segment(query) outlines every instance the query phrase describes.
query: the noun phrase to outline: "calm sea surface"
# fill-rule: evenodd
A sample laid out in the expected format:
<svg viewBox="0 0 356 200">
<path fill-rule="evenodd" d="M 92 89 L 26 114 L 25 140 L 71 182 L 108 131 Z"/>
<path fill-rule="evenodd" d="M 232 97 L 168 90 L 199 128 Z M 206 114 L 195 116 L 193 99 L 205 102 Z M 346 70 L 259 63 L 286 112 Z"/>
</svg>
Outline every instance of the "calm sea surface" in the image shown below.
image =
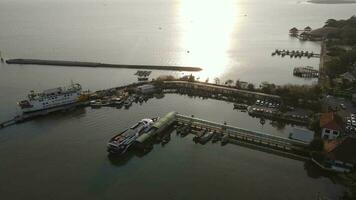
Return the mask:
<svg viewBox="0 0 356 200">
<path fill-rule="evenodd" d="M 105 150 L 107 140 L 116 133 L 145 117 L 161 116 L 172 110 L 185 114 L 234 125 L 286 137 L 292 126 L 276 127 L 268 121 L 262 126 L 257 119 L 233 110 L 233 105 L 229 103 L 170 94 L 161 99 L 152 99 L 142 105 L 134 104 L 129 110 L 106 108 L 95 110 L 89 108 L 76 110 L 68 113 L 59 113 L 0 130 L 0 199 L 140 199 L 299 199 L 315 199 L 318 192 L 331 198 L 341 196 L 345 189 L 310 164 L 234 145 L 221 146 L 216 144 L 198 145 L 193 143 L 191 136 L 180 138 L 173 131 L 171 142 L 164 146 L 157 144 L 151 152 L 142 157 L 130 155 L 125 160 L 109 159 Z M 248 81 L 258 84 L 265 81 L 281 84 L 311 84 L 315 81 L 295 78 L 290 74 L 293 67 L 303 65 L 318 66 L 318 59 L 297 59 L 270 57 L 271 52 L 277 48 L 306 50 L 318 52 L 320 48 L 318 43 L 299 41 L 288 36 L 288 30 L 294 26 L 301 28 L 308 26 L 315 28 L 322 26 L 324 21 L 330 18 L 347 18 L 354 14 L 356 4 L 331 5 L 313 4 L 291 0 L 176 0 L 60 0 L 0 0 L 0 49 L 4 58 L 34 58 L 108 62 L 109 63 L 202 66 L 204 70 L 195 75 L 203 80 L 218 77 L 223 81 L 228 79 Z M 81 83 L 85 89 L 95 90 L 122 85 L 135 81 L 134 70 L 118 69 L 102 69 L 12 65 L 0 64 L 0 121 L 8 119 L 17 112 L 16 102 L 25 97 L 31 89 L 40 90 L 67 84 L 72 80 Z M 178 72 L 153 71 L 152 77 L 168 73 L 178 77 L 185 74 Z"/>
</svg>

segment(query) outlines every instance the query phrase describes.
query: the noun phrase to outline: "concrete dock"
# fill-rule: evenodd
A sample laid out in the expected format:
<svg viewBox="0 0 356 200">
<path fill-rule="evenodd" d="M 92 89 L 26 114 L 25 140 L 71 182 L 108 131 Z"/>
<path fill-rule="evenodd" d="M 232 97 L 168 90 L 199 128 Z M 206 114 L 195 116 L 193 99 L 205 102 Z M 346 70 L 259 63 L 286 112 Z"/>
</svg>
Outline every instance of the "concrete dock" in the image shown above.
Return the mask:
<svg viewBox="0 0 356 200">
<path fill-rule="evenodd" d="M 104 68 L 117 68 L 138 69 L 163 70 L 180 71 L 200 71 L 203 69 L 199 67 L 178 66 L 174 66 L 154 65 L 140 65 L 118 64 L 110 64 L 94 62 L 88 62 L 72 61 L 56 60 L 52 60 L 30 59 L 9 59 L 5 61 L 8 64 L 12 64 L 33 65 L 44 65 L 57 66 L 78 67 L 83 67 Z"/>
<path fill-rule="evenodd" d="M 153 125 L 152 129 L 149 133 L 141 135 L 136 142 L 142 144 L 146 141 L 150 141 L 150 138 L 154 138 L 156 134 L 163 131 L 174 124 L 176 125 L 177 131 L 182 127 L 188 127 L 185 132 L 180 133 L 182 137 L 188 134 L 195 134 L 202 131 L 206 132 L 210 131 L 221 134 L 221 138 L 220 140 L 222 144 L 227 143 L 231 143 L 241 145 L 252 148 L 294 158 L 304 160 L 308 159 L 309 153 L 308 149 L 309 143 L 297 140 L 286 138 L 265 133 L 246 129 L 221 123 L 214 122 L 202 119 L 192 116 L 183 115 L 176 112 L 170 112 Z"/>
</svg>

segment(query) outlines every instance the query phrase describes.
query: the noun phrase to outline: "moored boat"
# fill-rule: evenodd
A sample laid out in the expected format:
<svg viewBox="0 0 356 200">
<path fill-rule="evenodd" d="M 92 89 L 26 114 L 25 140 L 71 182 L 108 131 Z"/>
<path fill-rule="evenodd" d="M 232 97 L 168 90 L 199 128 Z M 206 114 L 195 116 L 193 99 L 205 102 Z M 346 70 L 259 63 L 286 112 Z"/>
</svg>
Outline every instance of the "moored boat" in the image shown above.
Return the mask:
<svg viewBox="0 0 356 200">
<path fill-rule="evenodd" d="M 25 113 L 38 112 L 36 111 L 48 110 L 54 108 L 58 108 L 72 104 L 75 104 L 81 101 L 82 97 L 83 97 L 81 84 L 75 83 L 77 84 L 72 83 L 69 87 L 59 87 L 42 91 L 37 93 L 32 90 L 27 96 L 27 99 L 22 101 L 18 102 L 19 107 L 20 107 L 22 112 Z"/>
<path fill-rule="evenodd" d="M 151 130 L 152 126 L 158 119 L 159 118 L 154 118 L 150 119 L 143 119 L 139 122 L 135 124 L 131 127 L 116 135 L 109 140 L 107 147 L 107 151 L 111 154 L 123 154 L 133 145 L 137 138 L 143 134 L 144 133 L 146 133 Z"/>
</svg>

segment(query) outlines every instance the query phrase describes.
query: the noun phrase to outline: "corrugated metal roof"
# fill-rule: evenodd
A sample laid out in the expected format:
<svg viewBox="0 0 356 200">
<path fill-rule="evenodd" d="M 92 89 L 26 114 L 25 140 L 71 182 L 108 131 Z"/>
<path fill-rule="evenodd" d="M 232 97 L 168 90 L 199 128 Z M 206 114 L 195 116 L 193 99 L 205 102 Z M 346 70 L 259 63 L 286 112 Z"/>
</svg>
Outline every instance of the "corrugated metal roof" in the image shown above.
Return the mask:
<svg viewBox="0 0 356 200">
<path fill-rule="evenodd" d="M 306 129 L 296 128 L 294 128 L 290 136 L 291 139 L 293 139 L 309 143 L 314 139 L 314 132 Z"/>
<path fill-rule="evenodd" d="M 174 119 L 175 121 L 176 113 L 177 112 L 171 112 L 169 113 L 163 117 L 158 120 L 153 126 L 154 127 L 156 127 L 158 129 L 162 127 L 168 123 L 171 123 Z"/>
</svg>

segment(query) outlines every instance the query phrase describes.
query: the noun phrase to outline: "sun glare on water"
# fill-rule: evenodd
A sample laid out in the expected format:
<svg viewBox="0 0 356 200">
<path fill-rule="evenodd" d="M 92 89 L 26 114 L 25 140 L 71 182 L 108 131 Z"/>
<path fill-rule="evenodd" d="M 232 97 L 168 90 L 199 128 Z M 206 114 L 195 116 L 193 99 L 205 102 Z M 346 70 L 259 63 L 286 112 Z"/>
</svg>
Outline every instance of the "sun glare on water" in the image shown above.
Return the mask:
<svg viewBox="0 0 356 200">
<path fill-rule="evenodd" d="M 181 31 L 180 45 L 184 52 L 182 55 L 182 63 L 203 67 L 203 71 L 195 75 L 202 79 L 208 78 L 211 80 L 215 77 L 221 76 L 227 69 L 231 61 L 229 55 L 229 50 L 232 45 L 231 40 L 231 36 L 237 22 L 237 17 L 239 12 L 235 0 L 180 0 L 179 11 Z"/>
</svg>

